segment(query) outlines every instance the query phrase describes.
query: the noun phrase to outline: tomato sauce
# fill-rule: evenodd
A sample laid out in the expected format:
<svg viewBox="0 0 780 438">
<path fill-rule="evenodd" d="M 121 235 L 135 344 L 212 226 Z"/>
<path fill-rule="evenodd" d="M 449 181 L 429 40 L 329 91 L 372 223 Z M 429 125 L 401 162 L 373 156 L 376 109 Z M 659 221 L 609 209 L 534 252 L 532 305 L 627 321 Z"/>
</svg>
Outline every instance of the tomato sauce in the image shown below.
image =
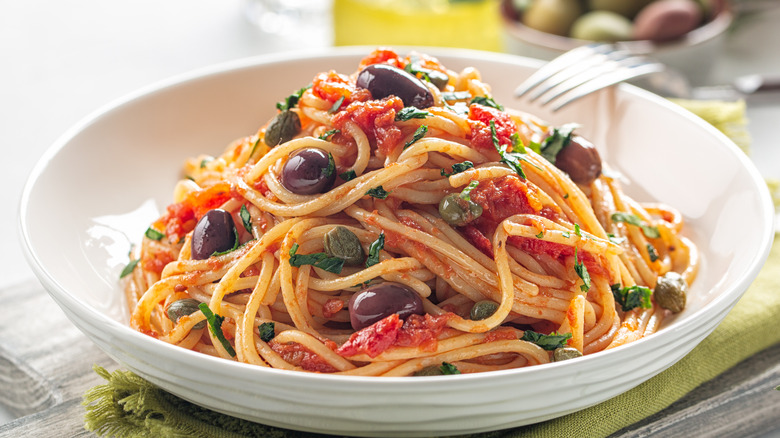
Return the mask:
<svg viewBox="0 0 780 438">
<path fill-rule="evenodd" d="M 393 314 L 377 322 L 372 325 L 352 334 L 348 341 L 337 350 L 338 354 L 347 357 L 362 353 L 366 354 L 370 357 L 375 357 L 393 346 L 404 347 L 420 347 L 426 351 L 435 351 L 438 343 L 438 338 L 446 327 L 447 321 L 452 318 L 452 313 L 435 316 L 431 315 L 410 315 L 404 323 L 397 314 Z"/>
<path fill-rule="evenodd" d="M 277 343 L 272 340 L 268 345 L 287 362 L 296 366 L 300 367 L 306 371 L 325 373 L 332 373 L 338 371 L 320 356 L 310 350 L 302 345 L 297 343 Z"/>
<path fill-rule="evenodd" d="M 312 92 L 315 96 L 330 102 L 334 103 L 343 97 L 340 108 L 344 108 L 349 104 L 356 101 L 367 101 L 371 96 L 369 91 L 358 87 L 345 75 L 336 72 L 332 70 L 326 73 L 320 73 L 314 79 L 312 85 Z"/>
<path fill-rule="evenodd" d="M 354 122 L 364 131 L 371 142 L 376 144 L 378 151 L 386 156 L 399 144 L 403 136 L 402 131 L 395 124 L 395 114 L 404 107 L 403 101 L 395 96 L 390 96 L 384 99 L 350 103 L 346 108 L 335 115 L 333 119 L 334 126 L 338 129 L 344 129 L 345 124 L 350 121 Z"/>
<path fill-rule="evenodd" d="M 511 138 L 512 134 L 518 131 L 518 127 L 508 114 L 497 109 L 474 103 L 469 106 L 469 122 L 471 129 L 471 144 L 477 149 L 483 152 L 490 151 L 495 151 L 490 124 L 493 120 L 495 127 L 499 146 L 505 146 L 506 151 L 511 152 L 513 148 Z"/>
</svg>

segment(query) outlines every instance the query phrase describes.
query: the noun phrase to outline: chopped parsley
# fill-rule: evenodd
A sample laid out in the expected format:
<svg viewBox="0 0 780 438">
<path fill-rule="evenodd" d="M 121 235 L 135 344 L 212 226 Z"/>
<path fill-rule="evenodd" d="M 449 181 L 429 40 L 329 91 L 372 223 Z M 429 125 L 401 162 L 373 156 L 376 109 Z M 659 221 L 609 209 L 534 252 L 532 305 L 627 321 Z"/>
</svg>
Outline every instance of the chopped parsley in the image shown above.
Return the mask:
<svg viewBox="0 0 780 438">
<path fill-rule="evenodd" d="M 261 138 L 258 136 L 253 145 L 249 156 L 251 158 L 254 154 L 257 148 L 261 141 Z"/>
<path fill-rule="evenodd" d="M 240 208 L 239 215 L 242 221 L 243 225 L 247 232 L 252 233 L 251 220 L 251 216 L 245 204 Z"/>
<path fill-rule="evenodd" d="M 264 342 L 268 342 L 274 338 L 275 334 L 275 322 L 263 322 L 258 327 L 259 335 L 260 339 L 264 341 Z"/>
<path fill-rule="evenodd" d="M 354 169 L 347 171 L 340 174 L 339 173 L 339 177 L 343 179 L 345 181 L 349 181 L 356 178 L 357 177 L 356 173 Z"/>
<path fill-rule="evenodd" d="M 495 126 L 495 122 L 491 119 L 490 124 L 493 145 L 499 154 L 502 162 L 510 166 L 521 178 L 526 179 L 526 176 L 521 166 L 520 161 L 525 160 L 525 153 L 515 153 L 517 152 L 508 153 L 502 148 L 499 142 Z"/>
<path fill-rule="evenodd" d="M 447 362 L 442 362 L 441 366 L 439 368 L 443 375 L 450 375 L 461 374 L 461 373 L 456 366 Z"/>
<path fill-rule="evenodd" d="M 121 272 L 120 274 L 120 278 L 122 278 L 130 274 L 134 270 L 138 263 L 139 263 L 140 259 L 134 259 L 129 262 Z"/>
<path fill-rule="evenodd" d="M 492 97 L 481 96 L 477 96 L 472 98 L 469 104 L 473 104 L 476 103 L 484 106 L 489 107 L 503 111 L 504 109 L 503 105 L 498 104 Z"/>
<path fill-rule="evenodd" d="M 651 308 L 652 304 L 650 299 L 652 292 L 649 288 L 643 286 L 635 285 L 630 287 L 624 288 L 619 284 L 614 284 L 610 286 L 616 302 L 619 303 L 624 311 L 629 311 L 635 308 Z"/>
<path fill-rule="evenodd" d="M 332 257 L 323 252 L 308 254 L 296 254 L 299 246 L 296 242 L 292 247 L 289 252 L 290 257 L 289 262 L 292 267 L 299 267 L 305 265 L 310 265 L 324 270 L 330 272 L 339 274 L 342 271 L 344 263 L 344 259 L 336 257 Z"/>
<path fill-rule="evenodd" d="M 331 176 L 336 172 L 336 168 L 335 161 L 331 153 L 329 151 L 328 156 L 328 166 L 322 169 L 322 173 L 323 177 L 327 178 Z"/>
<path fill-rule="evenodd" d="M 544 232 L 543 230 L 539 232 L 535 237 L 540 239 L 544 237 Z"/>
<path fill-rule="evenodd" d="M 465 171 L 474 167 L 473 162 L 469 161 L 463 161 L 465 162 L 456 163 L 451 166 L 452 172 L 450 173 L 446 172 L 444 168 L 440 170 L 441 176 L 448 177 Z"/>
<path fill-rule="evenodd" d="M 341 95 L 333 104 L 328 110 L 327 113 L 332 114 L 338 111 L 343 103 L 345 99 L 345 96 Z"/>
<path fill-rule="evenodd" d="M 626 241 L 626 238 L 621 236 L 616 236 L 612 233 L 608 233 L 607 235 L 610 242 L 615 243 L 613 244 L 619 245 Z"/>
<path fill-rule="evenodd" d="M 371 189 L 366 192 L 367 193 L 365 194 L 378 199 L 386 199 L 389 195 L 390 192 L 387 192 L 381 185 L 379 186 Z"/>
<path fill-rule="evenodd" d="M 331 129 L 321 134 L 318 138 L 321 140 L 327 140 L 332 136 L 340 132 L 340 130 L 338 129 Z"/>
<path fill-rule="evenodd" d="M 580 126 L 575 123 L 568 123 L 570 124 L 565 124 L 560 127 L 553 128 L 552 134 L 543 140 L 539 147 L 540 149 L 539 153 L 551 163 L 555 163 L 557 155 L 560 151 L 570 143 L 574 130 Z"/>
<path fill-rule="evenodd" d="M 395 117 L 395 121 L 407 121 L 411 119 L 423 119 L 427 118 L 430 114 L 428 111 L 422 110 L 412 106 L 408 106 L 397 112 Z"/>
<path fill-rule="evenodd" d="M 276 108 L 281 111 L 289 110 L 295 107 L 298 103 L 302 95 L 307 89 L 311 88 L 311 84 L 307 86 L 302 88 L 285 98 L 283 102 L 276 102 Z"/>
<path fill-rule="evenodd" d="M 381 232 L 378 238 L 371 244 L 369 248 L 369 252 L 366 260 L 365 267 L 367 268 L 379 263 L 379 259 L 380 251 L 384 248 L 385 240 L 385 236 L 384 232 Z"/>
<path fill-rule="evenodd" d="M 586 292 L 590 289 L 591 281 L 589 273 L 586 266 L 578 260 L 578 251 L 575 246 L 575 254 L 574 252 L 575 262 L 574 269 L 578 276 L 582 279 L 583 283 L 580 287 L 581 291 Z"/>
<path fill-rule="evenodd" d="M 558 348 L 566 346 L 566 341 L 572 337 L 571 333 L 559 334 L 556 332 L 552 332 L 551 334 L 547 335 L 529 330 L 526 330 L 520 340 L 531 342 L 548 351 L 552 351 Z"/>
<path fill-rule="evenodd" d="M 231 252 L 239 248 L 240 244 L 238 236 L 238 233 L 234 225 L 233 229 L 234 241 L 234 242 L 232 247 L 224 251 L 218 252 L 220 251 L 214 251 L 216 252 L 212 253 L 210 257 L 212 257 L 226 254 Z"/>
<path fill-rule="evenodd" d="M 460 198 L 467 201 L 470 201 L 470 192 L 479 185 L 479 181 L 471 181 L 461 192 L 459 195 Z"/>
<path fill-rule="evenodd" d="M 223 347 L 231 356 L 235 356 L 236 352 L 225 337 L 221 327 L 225 317 L 213 313 L 206 303 L 200 303 L 199 308 L 206 317 L 211 333 L 219 340 Z"/>
<path fill-rule="evenodd" d="M 428 129 L 427 125 L 420 125 L 416 130 L 413 135 L 412 139 L 405 144 L 403 148 L 404 149 L 408 148 L 410 146 L 421 139 L 425 136 L 428 130 Z"/>
<path fill-rule="evenodd" d="M 649 238 L 660 238 L 660 233 L 657 227 L 650 226 L 642 222 L 642 221 L 637 215 L 629 213 L 621 212 L 616 212 L 611 215 L 611 220 L 614 222 L 623 222 L 632 225 L 640 227 L 642 230 L 644 235 Z"/>
<path fill-rule="evenodd" d="M 646 246 L 648 253 L 649 258 L 651 262 L 654 262 L 658 260 L 659 256 L 654 246 L 653 245 L 648 243 Z"/>
<path fill-rule="evenodd" d="M 451 92 L 443 92 L 441 96 L 444 101 L 450 101 L 467 100 L 471 98 L 471 93 L 467 91 L 453 91 Z"/>
<path fill-rule="evenodd" d="M 201 169 L 205 168 L 210 161 L 212 161 L 212 159 L 210 158 L 203 158 L 200 163 L 200 167 Z"/>
<path fill-rule="evenodd" d="M 145 232 L 145 236 L 150 239 L 153 240 L 157 241 L 161 240 L 164 235 L 163 233 L 158 231 L 151 227 L 149 227 Z"/>
</svg>

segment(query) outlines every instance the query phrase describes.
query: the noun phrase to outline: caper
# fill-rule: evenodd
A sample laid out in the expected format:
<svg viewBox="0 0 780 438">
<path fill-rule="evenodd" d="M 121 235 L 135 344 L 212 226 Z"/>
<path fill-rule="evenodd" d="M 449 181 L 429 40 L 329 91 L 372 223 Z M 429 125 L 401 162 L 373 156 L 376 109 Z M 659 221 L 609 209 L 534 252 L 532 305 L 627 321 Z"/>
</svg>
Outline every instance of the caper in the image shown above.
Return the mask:
<svg viewBox="0 0 780 438">
<path fill-rule="evenodd" d="M 683 277 L 675 272 L 671 271 L 658 278 L 653 295 L 655 300 L 658 305 L 675 313 L 682 311 L 685 306 L 688 286 Z"/>
<path fill-rule="evenodd" d="M 583 355 L 579 350 L 573 347 L 559 347 L 554 350 L 553 355 L 553 361 L 557 362 L 560 361 L 582 357 Z"/>
<path fill-rule="evenodd" d="M 343 259 L 346 265 L 350 265 L 355 266 L 363 263 L 365 255 L 359 238 L 351 231 L 345 227 L 341 226 L 336 226 L 323 236 L 323 243 L 325 251 L 329 256 Z"/>
<path fill-rule="evenodd" d="M 189 315 L 201 310 L 198 307 L 200 303 L 198 300 L 190 298 L 184 298 L 173 302 L 168 307 L 166 311 L 168 317 L 172 322 L 177 323 L 182 316 Z M 200 329 L 205 327 L 206 321 L 204 320 L 197 323 L 192 329 Z"/>
<path fill-rule="evenodd" d="M 414 376 L 434 376 L 443 375 L 443 372 L 440 366 L 431 366 L 424 368 L 414 373 Z"/>
<path fill-rule="evenodd" d="M 472 201 L 463 199 L 456 192 L 445 196 L 440 202 L 438 207 L 440 215 L 448 224 L 456 226 L 462 226 L 480 217 L 483 211 L 482 207 Z"/>
<path fill-rule="evenodd" d="M 486 319 L 495 313 L 498 308 L 498 304 L 493 301 L 487 300 L 483 300 L 475 303 L 472 308 L 470 312 L 470 319 L 475 321 L 480 320 Z"/>
<path fill-rule="evenodd" d="M 272 147 L 291 140 L 301 131 L 301 123 L 298 114 L 290 110 L 284 110 L 275 116 L 269 124 L 266 130 L 264 140 L 267 145 Z"/>
</svg>

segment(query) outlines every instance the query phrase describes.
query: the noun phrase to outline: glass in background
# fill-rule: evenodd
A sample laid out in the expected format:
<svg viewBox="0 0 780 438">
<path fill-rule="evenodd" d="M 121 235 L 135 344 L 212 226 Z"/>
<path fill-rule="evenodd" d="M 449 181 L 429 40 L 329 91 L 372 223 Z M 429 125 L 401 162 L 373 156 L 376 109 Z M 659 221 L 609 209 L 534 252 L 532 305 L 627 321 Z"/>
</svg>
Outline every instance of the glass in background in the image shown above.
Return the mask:
<svg viewBox="0 0 780 438">
<path fill-rule="evenodd" d="M 318 47 L 329 47 L 333 43 L 332 20 L 333 0 L 244 0 L 244 12 L 248 20 L 264 33 L 279 40 L 284 42 L 286 46 L 295 45 L 303 48 Z"/>
<path fill-rule="evenodd" d="M 338 46 L 348 45 L 429 46 L 454 47 L 494 51 L 501 51 L 503 34 L 498 0 L 333 0 L 333 22 L 334 44 Z"/>
</svg>

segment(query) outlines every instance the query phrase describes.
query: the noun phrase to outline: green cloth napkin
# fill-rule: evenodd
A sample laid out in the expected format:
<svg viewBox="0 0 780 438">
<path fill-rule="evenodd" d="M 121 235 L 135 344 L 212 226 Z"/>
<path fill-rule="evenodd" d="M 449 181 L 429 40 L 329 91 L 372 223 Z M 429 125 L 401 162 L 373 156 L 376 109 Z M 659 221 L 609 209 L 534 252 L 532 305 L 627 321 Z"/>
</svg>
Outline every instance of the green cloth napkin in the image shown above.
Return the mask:
<svg viewBox="0 0 780 438">
<path fill-rule="evenodd" d="M 481 437 L 605 437 L 664 409 L 701 384 L 714 378 L 745 359 L 780 342 L 780 331 L 765 329 L 775 325 L 780 306 L 780 237 L 776 237 L 767 262 L 743 297 L 714 332 L 678 363 L 632 390 L 590 408 L 538 424 L 477 435 Z M 120 370 L 111 372 L 96 366 L 95 371 L 108 382 L 92 388 L 84 394 L 85 428 L 101 436 L 124 437 L 263 437 L 294 438 L 322 436 L 315 434 L 281 429 L 220 414 L 198 406 L 166 392 L 131 372 Z M 689 105 L 682 101 L 679 103 L 708 120 L 721 122 L 712 123 L 732 138 L 746 139 L 744 127 L 744 105 L 727 102 Z M 712 115 L 720 115 L 731 121 L 725 125 Z"/>
</svg>

